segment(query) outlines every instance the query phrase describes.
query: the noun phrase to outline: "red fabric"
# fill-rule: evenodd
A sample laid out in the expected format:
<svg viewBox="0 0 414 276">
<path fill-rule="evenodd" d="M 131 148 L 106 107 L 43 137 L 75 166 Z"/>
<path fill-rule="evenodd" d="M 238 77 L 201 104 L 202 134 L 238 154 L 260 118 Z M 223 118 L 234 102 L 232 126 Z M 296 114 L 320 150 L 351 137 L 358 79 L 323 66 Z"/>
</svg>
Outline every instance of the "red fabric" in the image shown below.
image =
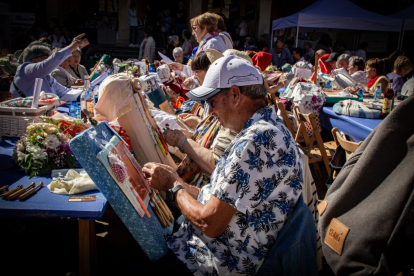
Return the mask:
<svg viewBox="0 0 414 276">
<path fill-rule="evenodd" d="M 374 78 L 370 79 L 368 83 L 367 82 L 367 87 L 370 88 L 372 87 L 380 76 L 379 74 L 378 76 L 377 76 Z"/>
<path fill-rule="evenodd" d="M 167 86 L 177 94 L 182 94 L 180 93 L 181 91 L 180 87 L 176 85 L 171 82 L 168 82 L 164 83 L 164 86 Z"/>
<path fill-rule="evenodd" d="M 331 65 L 327 62 L 325 61 L 329 58 L 330 54 L 326 54 L 319 58 L 318 64 L 319 62 L 319 67 L 322 73 L 329 74 L 331 70 Z"/>
<path fill-rule="evenodd" d="M 270 64 L 272 57 L 271 53 L 263 52 L 262 51 L 257 53 L 252 57 L 253 65 L 256 65 L 260 67 L 262 71 L 265 71 L 267 67 Z"/>
</svg>

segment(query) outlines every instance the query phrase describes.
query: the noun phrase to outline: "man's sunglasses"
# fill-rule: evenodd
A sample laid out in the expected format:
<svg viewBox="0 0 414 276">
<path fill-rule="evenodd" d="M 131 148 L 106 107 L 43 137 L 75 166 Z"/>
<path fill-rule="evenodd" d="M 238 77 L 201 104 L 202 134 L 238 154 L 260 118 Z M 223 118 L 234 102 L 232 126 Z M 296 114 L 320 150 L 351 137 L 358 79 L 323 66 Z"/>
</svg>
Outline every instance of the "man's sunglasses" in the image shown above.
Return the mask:
<svg viewBox="0 0 414 276">
<path fill-rule="evenodd" d="M 211 102 L 210 101 L 215 97 L 223 92 L 228 90 L 228 88 L 223 88 L 225 89 L 222 89 L 217 93 L 213 96 L 204 101 L 201 101 L 201 102 L 204 106 L 207 103 L 209 105 L 210 109 L 211 109 L 215 108 L 213 107 L 213 103 Z"/>
</svg>

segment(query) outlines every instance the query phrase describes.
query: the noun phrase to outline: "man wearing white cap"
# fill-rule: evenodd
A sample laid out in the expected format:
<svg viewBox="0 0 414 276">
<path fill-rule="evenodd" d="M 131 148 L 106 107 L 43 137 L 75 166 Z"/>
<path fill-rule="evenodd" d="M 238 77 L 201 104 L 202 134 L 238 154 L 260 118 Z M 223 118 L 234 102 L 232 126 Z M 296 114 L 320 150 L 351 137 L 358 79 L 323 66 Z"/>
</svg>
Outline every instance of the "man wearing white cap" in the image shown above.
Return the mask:
<svg viewBox="0 0 414 276">
<path fill-rule="evenodd" d="M 178 207 L 185 218 L 178 231 L 166 237 L 169 248 L 188 269 L 194 275 L 227 275 L 231 274 L 254 275 L 259 269 L 300 196 L 303 182 L 302 161 L 296 143 L 288 130 L 277 116 L 273 107 L 266 106 L 265 97 L 267 93 L 260 73 L 247 61 L 236 56 L 227 56 L 216 60 L 210 67 L 201 86 L 186 94 L 192 100 L 206 101 L 210 106 L 210 114 L 216 116 L 222 125 L 238 134 L 225 151 L 210 178 L 210 183 L 200 190 L 185 183 L 172 168 L 162 164 L 148 163 L 144 166 L 143 171 L 151 186 L 157 189 L 167 192 L 167 197 Z M 181 142 L 181 147 L 192 148 L 185 136 Z"/>
</svg>

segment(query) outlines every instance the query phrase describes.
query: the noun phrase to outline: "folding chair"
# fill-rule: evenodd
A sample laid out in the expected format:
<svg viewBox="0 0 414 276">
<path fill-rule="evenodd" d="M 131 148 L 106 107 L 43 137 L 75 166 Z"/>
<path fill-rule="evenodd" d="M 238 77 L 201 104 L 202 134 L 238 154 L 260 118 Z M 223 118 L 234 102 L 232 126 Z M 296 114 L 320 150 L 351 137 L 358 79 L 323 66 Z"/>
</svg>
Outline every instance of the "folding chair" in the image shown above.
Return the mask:
<svg viewBox="0 0 414 276">
<path fill-rule="evenodd" d="M 309 159 L 309 164 L 313 164 L 317 178 L 322 185 L 322 176 L 317 163 L 322 161 L 324 165 L 329 176 L 331 172 L 329 165 L 329 161 L 332 157 L 337 147 L 335 141 L 326 142 L 324 143 L 320 134 L 318 127 L 316 123 L 315 115 L 311 113 L 307 114 L 302 114 L 300 111 L 298 106 L 294 106 L 294 112 L 298 122 L 298 130 L 296 134 L 295 139 L 298 145 Z M 308 123 L 312 126 L 313 132 L 312 136 L 309 137 L 304 123 Z M 302 146 L 300 142 L 300 137 L 302 135 L 305 146 Z M 325 187 L 323 184 L 321 187 Z"/>
<path fill-rule="evenodd" d="M 333 128 L 332 131 L 333 136 L 337 146 L 341 145 L 342 147 L 346 152 L 346 160 L 347 158 L 347 161 L 354 151 L 355 152 L 362 142 L 361 140 L 359 143 L 358 143 L 350 141 L 346 139 L 342 136 L 337 128 Z"/>
<path fill-rule="evenodd" d="M 289 115 L 292 115 L 293 117 L 293 113 L 290 112 L 285 109 L 282 102 L 281 103 L 277 97 L 276 104 L 277 106 L 280 111 L 280 113 L 283 119 L 286 126 L 289 130 L 294 138 L 295 136 L 295 132 L 293 128 L 292 124 L 290 120 Z"/>
</svg>

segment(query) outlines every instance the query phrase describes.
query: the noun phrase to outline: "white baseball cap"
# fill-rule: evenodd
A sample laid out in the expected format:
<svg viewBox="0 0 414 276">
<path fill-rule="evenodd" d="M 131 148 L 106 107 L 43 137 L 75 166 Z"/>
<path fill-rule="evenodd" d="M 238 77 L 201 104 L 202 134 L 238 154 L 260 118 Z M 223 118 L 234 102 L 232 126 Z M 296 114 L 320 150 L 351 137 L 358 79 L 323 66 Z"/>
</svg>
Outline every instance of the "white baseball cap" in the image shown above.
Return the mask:
<svg viewBox="0 0 414 276">
<path fill-rule="evenodd" d="M 223 89 L 232 87 L 234 85 L 239 86 L 243 86 L 259 84 L 263 84 L 263 80 L 262 76 L 254 66 L 246 60 L 234 55 L 230 55 L 218 59 L 210 65 L 203 82 L 202 86 L 192 90 L 185 95 L 193 100 L 200 101 L 204 101 L 213 97 Z"/>
</svg>

